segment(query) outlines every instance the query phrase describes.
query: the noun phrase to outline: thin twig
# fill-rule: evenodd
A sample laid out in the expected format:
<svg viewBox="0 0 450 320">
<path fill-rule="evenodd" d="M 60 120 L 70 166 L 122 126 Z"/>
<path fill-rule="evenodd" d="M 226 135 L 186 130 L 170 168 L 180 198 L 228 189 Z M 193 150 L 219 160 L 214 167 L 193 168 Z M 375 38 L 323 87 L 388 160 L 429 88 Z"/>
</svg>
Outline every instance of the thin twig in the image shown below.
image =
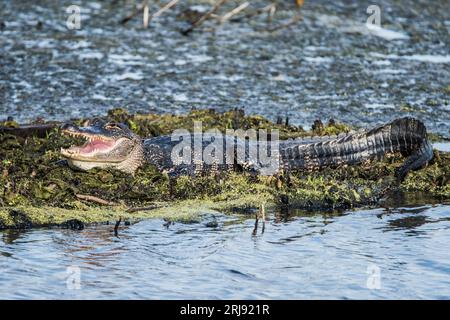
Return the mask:
<svg viewBox="0 0 450 320">
<path fill-rule="evenodd" d="M 252 235 L 255 236 L 256 236 L 258 227 L 258 223 L 259 219 L 258 214 L 256 214 L 255 219 L 255 223 L 254 228 L 252 232 Z"/>
<path fill-rule="evenodd" d="M 227 0 L 218 0 L 211 10 L 206 13 L 203 15 L 193 23 L 190 27 L 186 29 L 181 32 L 183 35 L 187 35 L 200 25 L 205 21 L 221 7 Z"/>
<path fill-rule="evenodd" d="M 75 194 L 75 196 L 79 199 L 93 202 L 104 205 L 113 206 L 117 205 L 117 203 L 111 202 L 92 195 Z"/>
<path fill-rule="evenodd" d="M 275 3 L 272 3 L 262 8 L 258 9 L 253 12 L 247 14 L 241 17 L 230 19 L 231 22 L 239 22 L 243 20 L 244 19 L 252 18 L 254 16 L 259 15 L 265 12 L 270 11 L 272 7 L 275 7 Z"/>
<path fill-rule="evenodd" d="M 263 222 L 262 227 L 261 234 L 264 233 L 265 229 L 265 225 L 266 215 L 264 202 L 261 206 L 261 213 L 262 217 L 261 218 Z"/>
<path fill-rule="evenodd" d="M 82 200 L 94 202 L 102 205 L 111 206 L 119 206 L 119 204 L 114 202 L 108 201 L 98 197 L 90 195 L 76 194 L 75 195 L 77 198 Z M 127 207 L 126 211 L 124 212 L 131 213 L 142 211 L 151 210 L 165 206 L 164 204 L 153 204 L 153 205 L 141 207 Z"/>
<path fill-rule="evenodd" d="M 118 229 L 120 225 L 122 219 L 120 216 L 118 221 L 116 221 L 114 229 L 114 233 L 117 238 L 118 235 Z"/>
<path fill-rule="evenodd" d="M 250 3 L 247 1 L 237 7 L 227 13 L 220 18 L 219 23 L 222 24 L 224 23 L 231 18 L 249 6 Z"/>
<path fill-rule="evenodd" d="M 131 207 L 126 210 L 127 213 L 133 213 L 138 211 L 142 211 L 151 210 L 162 207 L 162 205 L 155 205 L 157 204 L 149 206 L 141 207 Z"/>
<path fill-rule="evenodd" d="M 143 10 L 145 6 L 146 0 L 144 0 L 141 4 L 140 6 L 136 7 L 132 13 L 124 18 L 120 21 L 121 24 L 125 24 L 129 21 L 135 17 Z"/>
<path fill-rule="evenodd" d="M 275 4 L 268 10 L 268 19 L 269 23 L 271 23 L 274 16 L 276 12 L 277 8 Z"/>
<path fill-rule="evenodd" d="M 143 27 L 146 28 L 148 27 L 149 21 L 149 9 L 148 0 L 146 0 L 144 1 L 143 14 Z"/>
<path fill-rule="evenodd" d="M 158 17 L 166 11 L 168 10 L 178 3 L 179 0 L 172 0 L 160 9 L 154 14 L 150 16 L 150 20 L 152 20 L 154 18 Z"/>
</svg>

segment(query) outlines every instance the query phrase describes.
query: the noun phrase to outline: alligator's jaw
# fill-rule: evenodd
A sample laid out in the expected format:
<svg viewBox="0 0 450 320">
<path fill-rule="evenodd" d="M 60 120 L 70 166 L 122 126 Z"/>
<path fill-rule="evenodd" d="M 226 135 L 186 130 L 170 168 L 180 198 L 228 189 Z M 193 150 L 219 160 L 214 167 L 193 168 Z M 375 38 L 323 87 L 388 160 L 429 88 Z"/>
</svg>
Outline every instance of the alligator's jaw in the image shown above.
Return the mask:
<svg viewBox="0 0 450 320">
<path fill-rule="evenodd" d="M 109 168 L 114 166 L 114 165 L 110 163 L 94 162 L 79 160 L 78 160 L 71 158 L 67 158 L 67 161 L 70 167 L 86 171 L 95 168 Z"/>
<path fill-rule="evenodd" d="M 66 149 L 61 148 L 61 153 L 64 157 L 80 161 L 97 162 L 105 162 L 105 158 L 109 162 L 120 162 L 124 160 L 126 156 L 117 154 L 113 157 L 111 154 L 113 150 L 119 148 L 121 143 L 127 143 L 126 138 L 110 138 L 100 134 L 91 133 L 74 131 L 75 130 L 62 130 L 62 134 L 74 137 L 81 137 L 86 141 L 82 146 L 72 146 Z"/>
<path fill-rule="evenodd" d="M 97 162 L 103 162 L 101 155 L 104 154 L 109 153 L 115 148 L 116 148 L 120 140 L 109 139 L 98 136 L 93 135 L 79 134 L 75 134 L 70 132 L 66 134 L 73 136 L 81 136 L 87 140 L 82 146 L 72 146 L 66 149 L 61 148 L 61 153 L 64 157 L 80 161 Z M 118 160 L 110 159 L 112 160 L 107 162 L 120 162 L 125 159 L 116 159 Z"/>
<path fill-rule="evenodd" d="M 70 167 L 86 171 L 95 168 L 112 168 L 134 175 L 135 171 L 143 164 L 144 159 L 142 145 L 138 144 L 131 151 L 126 158 L 121 161 L 92 161 L 87 159 L 83 160 L 78 159 L 72 155 L 63 155 L 67 160 Z"/>
</svg>

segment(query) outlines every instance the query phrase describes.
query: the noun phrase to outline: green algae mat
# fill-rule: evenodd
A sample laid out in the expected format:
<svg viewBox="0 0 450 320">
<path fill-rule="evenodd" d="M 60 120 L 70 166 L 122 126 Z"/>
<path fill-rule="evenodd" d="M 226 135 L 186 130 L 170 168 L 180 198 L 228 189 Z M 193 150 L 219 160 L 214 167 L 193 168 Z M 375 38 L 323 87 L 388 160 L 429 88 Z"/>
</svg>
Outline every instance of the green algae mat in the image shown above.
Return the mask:
<svg viewBox="0 0 450 320">
<path fill-rule="evenodd" d="M 173 180 L 150 165 L 142 166 L 133 177 L 119 171 L 94 169 L 88 172 L 82 172 L 71 169 L 60 159 L 59 148 L 74 144 L 74 139 L 60 135 L 56 127 L 40 135 L 17 135 L 5 129 L 0 133 L 0 228 L 27 228 L 39 226 L 66 226 L 72 228 L 88 223 L 98 223 L 115 221 L 121 219 L 127 221 L 156 217 L 180 221 L 192 221 L 209 212 L 234 212 L 246 209 L 258 209 L 263 203 L 268 207 L 294 207 L 313 211 L 322 210 L 335 210 L 374 205 L 391 193 L 404 192 L 424 192 L 440 201 L 450 200 L 450 154 L 436 151 L 434 158 L 425 169 L 410 173 L 400 185 L 394 177 L 395 169 L 401 165 L 403 158 L 399 155 L 394 155 L 382 161 L 311 172 L 293 172 L 271 177 L 263 176 L 256 177 L 247 173 L 237 172 L 195 177 L 183 176 Z M 181 128 L 192 129 L 195 121 L 201 121 L 204 131 L 215 127 L 223 132 L 227 129 L 278 129 L 282 139 L 316 135 L 330 135 L 351 131 L 348 126 L 332 121 L 325 125 L 317 121 L 309 132 L 282 121 L 272 122 L 260 116 L 247 116 L 240 110 L 219 113 L 212 110 L 194 110 L 185 115 L 129 114 L 124 109 L 113 109 L 106 115 L 105 119 L 123 122 L 142 137 L 171 134 L 173 130 Z M 13 120 L 0 123 L 3 128 L 19 127 Z M 87 119 L 76 119 L 77 124 L 83 124 Z"/>
</svg>

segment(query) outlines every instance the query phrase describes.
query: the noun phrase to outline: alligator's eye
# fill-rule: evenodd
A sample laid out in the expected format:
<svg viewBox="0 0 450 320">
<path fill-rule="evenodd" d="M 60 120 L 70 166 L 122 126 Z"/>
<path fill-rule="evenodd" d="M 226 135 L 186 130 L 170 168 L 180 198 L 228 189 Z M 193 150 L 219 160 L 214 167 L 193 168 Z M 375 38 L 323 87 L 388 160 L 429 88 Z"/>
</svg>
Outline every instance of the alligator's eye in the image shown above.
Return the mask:
<svg viewBox="0 0 450 320">
<path fill-rule="evenodd" d="M 99 118 L 94 118 L 92 119 L 87 121 L 86 124 L 87 125 L 95 126 L 99 127 L 97 126 L 102 126 L 105 122 L 105 121 Z"/>
<path fill-rule="evenodd" d="M 111 122 L 109 124 L 108 122 L 105 126 L 105 129 L 110 130 L 115 129 L 120 130 L 122 129 L 118 124 Z"/>
</svg>

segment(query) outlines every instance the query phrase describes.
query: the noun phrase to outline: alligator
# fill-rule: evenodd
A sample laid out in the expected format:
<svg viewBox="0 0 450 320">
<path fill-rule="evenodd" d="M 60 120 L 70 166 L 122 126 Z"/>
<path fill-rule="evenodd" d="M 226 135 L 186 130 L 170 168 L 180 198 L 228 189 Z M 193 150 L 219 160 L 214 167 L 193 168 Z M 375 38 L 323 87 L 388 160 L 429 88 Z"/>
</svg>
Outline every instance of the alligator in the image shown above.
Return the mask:
<svg viewBox="0 0 450 320">
<path fill-rule="evenodd" d="M 186 132 L 177 138 L 173 136 L 159 136 L 143 139 L 131 131 L 126 124 L 95 119 L 82 128 L 70 122 L 63 124 L 60 129 L 62 134 L 85 139 L 83 146 L 72 146 L 67 149 L 61 149 L 61 154 L 67 161 L 70 167 L 85 170 L 96 168 L 113 168 L 134 175 L 136 170 L 145 163 L 155 165 L 158 169 L 171 175 L 223 172 L 231 170 L 241 170 L 256 173 L 275 173 L 267 170 L 267 164 L 260 164 L 255 154 L 248 151 L 253 147 L 261 148 L 263 144 L 267 146 L 263 150 L 276 159 L 277 172 L 320 169 L 326 167 L 334 167 L 359 164 L 371 160 L 380 160 L 390 154 L 399 153 L 406 159 L 396 172 L 397 179 L 403 180 L 409 171 L 419 169 L 426 165 L 433 157 L 432 145 L 428 140 L 425 125 L 419 120 L 409 117 L 404 117 L 371 129 L 365 129 L 335 136 L 328 136 L 283 140 L 274 145 L 275 140 L 265 141 L 250 139 L 236 135 L 209 136 L 205 139 L 206 134 Z M 208 149 L 214 157 L 207 161 L 202 157 Z M 226 146 L 226 152 L 220 155 L 218 151 L 221 146 Z M 200 149 L 194 145 L 200 139 Z M 238 153 L 244 151 L 244 156 Z"/>
</svg>

